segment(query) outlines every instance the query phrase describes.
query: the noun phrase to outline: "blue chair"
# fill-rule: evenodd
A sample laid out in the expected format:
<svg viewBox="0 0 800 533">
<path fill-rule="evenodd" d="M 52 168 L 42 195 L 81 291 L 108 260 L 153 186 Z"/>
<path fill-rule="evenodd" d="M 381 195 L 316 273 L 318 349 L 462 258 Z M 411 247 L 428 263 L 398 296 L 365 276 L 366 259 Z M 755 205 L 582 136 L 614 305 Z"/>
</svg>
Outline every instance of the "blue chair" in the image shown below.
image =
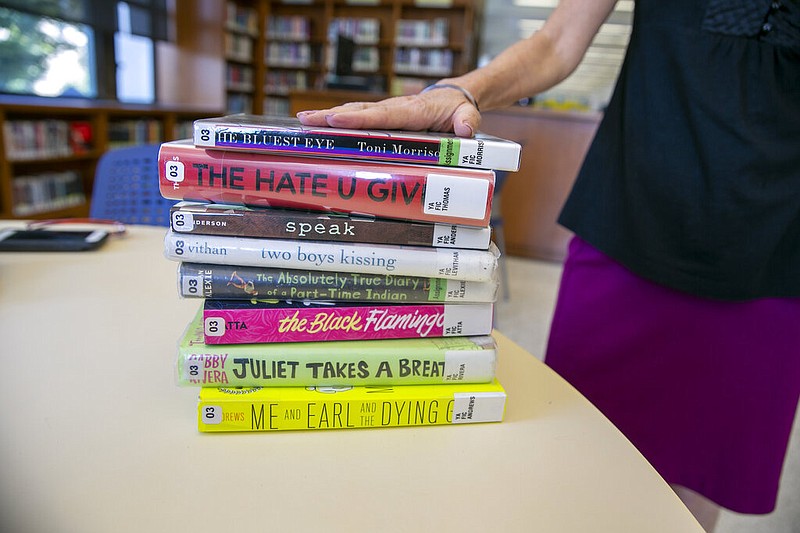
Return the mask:
<svg viewBox="0 0 800 533">
<path fill-rule="evenodd" d="M 90 217 L 100 219 L 110 219 L 129 224 L 138 224 L 165 227 L 169 225 L 169 210 L 177 201 L 164 199 L 159 192 L 158 163 L 159 143 L 111 149 L 102 155 L 96 169 L 90 209 Z"/>
</svg>

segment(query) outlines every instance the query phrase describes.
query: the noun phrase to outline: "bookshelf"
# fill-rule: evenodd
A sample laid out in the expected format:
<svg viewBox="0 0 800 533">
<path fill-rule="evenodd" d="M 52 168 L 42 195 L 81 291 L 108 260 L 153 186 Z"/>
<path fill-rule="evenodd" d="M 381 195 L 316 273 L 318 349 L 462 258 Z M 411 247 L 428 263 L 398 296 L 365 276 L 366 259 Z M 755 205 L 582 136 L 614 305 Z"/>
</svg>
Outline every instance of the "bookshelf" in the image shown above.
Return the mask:
<svg viewBox="0 0 800 533">
<path fill-rule="evenodd" d="M 133 144 L 157 143 L 190 136 L 191 120 L 220 114 L 220 110 L 205 110 L 193 108 L 127 105 L 101 101 L 0 96 L 0 219 L 17 218 L 55 218 L 88 216 L 95 170 L 98 160 L 107 149 Z"/>
<path fill-rule="evenodd" d="M 256 53 L 259 46 L 262 27 L 259 22 L 261 16 L 259 10 L 248 2 L 227 1 L 224 25 L 224 48 L 223 53 L 226 63 L 226 71 L 225 86 L 227 111 L 236 113 L 243 112 L 249 113 L 253 111 L 253 99 L 255 91 L 256 72 L 261 70 L 259 62 L 255 59 L 261 55 Z"/>
<path fill-rule="evenodd" d="M 228 72 L 226 83 L 228 112 L 247 112 L 286 115 L 290 112 L 289 93 L 329 89 L 337 54 L 337 36 L 342 35 L 354 41 L 352 75 L 361 79 L 366 92 L 395 95 L 414 93 L 440 78 L 462 74 L 475 67 L 482 14 L 482 0 L 227 0 L 227 19 L 225 25 L 226 57 Z M 352 90 L 353 86 L 338 86 L 337 89 Z"/>
<path fill-rule="evenodd" d="M 88 214 L 95 169 L 100 156 L 108 149 L 129 144 L 155 143 L 189 136 L 192 119 L 232 112 L 288 115 L 291 110 L 290 95 L 328 93 L 353 95 L 348 100 L 367 100 L 390 95 L 412 93 L 442 77 L 462 74 L 475 66 L 483 0 L 178 0 L 177 5 L 185 14 L 177 17 L 177 41 L 162 51 L 165 60 L 159 70 L 159 96 L 164 105 L 127 105 L 104 101 L 7 96 L 0 95 L 0 218 L 45 218 L 82 217 Z M 355 91 L 348 87 L 334 89 L 325 81 L 333 70 L 338 33 L 353 38 L 353 75 L 368 79 L 371 91 Z M 222 82 L 212 88 L 206 76 L 211 75 Z M 181 102 L 195 102 L 190 108 Z"/>
</svg>

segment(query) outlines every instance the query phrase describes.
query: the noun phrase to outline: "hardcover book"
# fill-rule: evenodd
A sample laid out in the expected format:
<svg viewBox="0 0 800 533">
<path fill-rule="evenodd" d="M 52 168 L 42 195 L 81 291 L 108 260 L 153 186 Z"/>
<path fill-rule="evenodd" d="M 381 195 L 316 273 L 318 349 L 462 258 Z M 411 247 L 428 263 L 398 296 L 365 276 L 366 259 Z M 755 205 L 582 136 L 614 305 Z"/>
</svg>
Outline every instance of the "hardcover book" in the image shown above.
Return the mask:
<svg viewBox="0 0 800 533">
<path fill-rule="evenodd" d="M 499 282 L 496 277 L 492 281 L 480 282 L 407 276 L 267 268 L 182 262 L 178 270 L 178 280 L 179 294 L 184 297 L 250 300 L 254 298 L 325 300 L 343 302 L 373 302 L 396 303 L 448 302 L 477 303 L 496 301 Z"/>
<path fill-rule="evenodd" d="M 198 429 L 202 432 L 246 432 L 263 431 L 380 428 L 402 426 L 423 426 L 494 422 L 502 422 L 507 394 L 498 380 L 483 384 L 422 385 L 410 387 L 306 387 L 222 389 L 204 388 L 200 390 L 198 405 Z"/>
<path fill-rule="evenodd" d="M 159 154 L 159 179 L 161 195 L 168 199 L 268 207 L 277 207 L 369 215 L 384 218 L 489 227 L 495 180 L 494 170 L 462 169 L 368 161 L 340 160 L 273 154 L 204 149 L 193 146 L 190 140 L 163 142 Z"/>
<path fill-rule="evenodd" d="M 488 250 L 444 249 L 439 248 L 316 241 L 304 241 L 209 235 L 187 235 L 168 230 L 165 239 L 165 255 L 170 260 L 219 264 L 345 272 L 445 278 L 468 281 L 491 281 L 496 275 L 499 251 L 493 243 Z"/>
<path fill-rule="evenodd" d="M 178 384 L 208 387 L 266 386 L 270 387 L 336 385 L 411 385 L 458 382 L 467 383 L 490 381 L 494 377 L 496 362 L 496 344 L 492 336 L 419 338 L 413 339 L 399 339 L 217 345 L 205 344 L 202 308 L 187 328 L 179 344 L 176 368 Z"/>
<path fill-rule="evenodd" d="M 519 169 L 521 148 L 518 143 L 479 132 L 472 138 L 461 138 L 449 133 L 381 130 L 362 130 L 310 127 L 302 125 L 297 118 L 238 114 L 220 117 L 199 119 L 194 122 L 194 144 L 201 147 L 273 153 L 318 156 L 329 158 L 350 158 L 378 160 L 453 167 L 461 167 L 515 171 Z"/>
<path fill-rule="evenodd" d="M 413 222 L 354 215 L 274 208 L 263 208 L 207 203 L 181 202 L 172 207 L 170 219 L 172 230 L 182 233 L 305 240 L 317 240 L 473 249 L 488 250 L 492 230 L 488 227 L 461 226 L 452 224 Z"/>
<path fill-rule="evenodd" d="M 493 304 L 397 304 L 341 303 L 313 300 L 259 300 L 255 301 L 206 299 L 203 308 L 205 344 L 237 344 L 409 338 L 466 336 L 490 335 L 492 331 Z"/>
</svg>

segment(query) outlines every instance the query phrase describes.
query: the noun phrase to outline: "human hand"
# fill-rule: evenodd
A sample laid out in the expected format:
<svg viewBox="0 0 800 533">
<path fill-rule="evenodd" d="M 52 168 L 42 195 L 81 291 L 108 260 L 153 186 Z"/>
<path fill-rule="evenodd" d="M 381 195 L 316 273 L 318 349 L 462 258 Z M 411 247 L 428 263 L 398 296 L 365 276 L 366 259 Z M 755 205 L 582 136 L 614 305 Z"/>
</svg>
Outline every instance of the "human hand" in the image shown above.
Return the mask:
<svg viewBox="0 0 800 533">
<path fill-rule="evenodd" d="M 296 115 L 301 123 L 308 126 L 326 126 L 353 129 L 385 129 L 415 131 L 429 130 L 433 131 L 452 132 L 461 137 L 472 137 L 480 125 L 481 116 L 477 108 L 469 102 L 461 91 L 451 88 L 441 88 L 420 93 L 415 95 L 394 97 L 376 102 L 353 102 L 327 109 L 303 111 Z"/>
</svg>

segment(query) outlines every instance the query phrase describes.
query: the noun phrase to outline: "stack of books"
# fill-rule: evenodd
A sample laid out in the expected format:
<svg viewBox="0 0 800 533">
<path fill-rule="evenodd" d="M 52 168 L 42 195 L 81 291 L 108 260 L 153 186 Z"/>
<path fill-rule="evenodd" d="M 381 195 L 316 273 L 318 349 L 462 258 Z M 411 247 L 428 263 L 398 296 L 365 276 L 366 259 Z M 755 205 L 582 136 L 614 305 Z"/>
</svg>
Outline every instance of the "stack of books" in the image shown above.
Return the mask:
<svg viewBox="0 0 800 533">
<path fill-rule="evenodd" d="M 470 140 L 444 134 L 306 128 L 294 119 L 245 115 L 196 120 L 193 139 L 163 143 L 159 157 L 160 190 L 164 198 L 182 200 L 173 209 L 164 248 L 167 258 L 179 262 L 178 285 L 182 297 L 202 299 L 202 304 L 179 344 L 177 370 L 179 384 L 199 387 L 198 426 L 202 432 L 384 427 L 501 421 L 507 395 L 495 377 L 498 349 L 492 336 L 493 306 L 498 291 L 498 250 L 491 240 L 490 220 L 495 170 L 518 170 L 520 145 L 482 133 Z"/>
</svg>

